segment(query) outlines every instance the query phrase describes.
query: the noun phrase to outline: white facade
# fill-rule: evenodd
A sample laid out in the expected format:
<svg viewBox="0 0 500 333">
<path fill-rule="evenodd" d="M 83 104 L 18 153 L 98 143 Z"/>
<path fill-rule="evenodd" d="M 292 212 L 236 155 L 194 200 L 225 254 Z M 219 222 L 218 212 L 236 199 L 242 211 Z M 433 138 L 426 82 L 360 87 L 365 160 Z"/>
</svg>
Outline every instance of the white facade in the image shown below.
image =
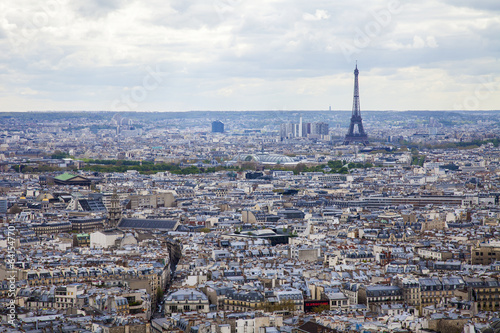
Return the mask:
<svg viewBox="0 0 500 333">
<path fill-rule="evenodd" d="M 107 248 L 114 245 L 116 240 L 123 237 L 123 233 L 122 233 L 118 231 L 97 231 L 90 234 L 90 247 L 93 248 Z"/>
</svg>

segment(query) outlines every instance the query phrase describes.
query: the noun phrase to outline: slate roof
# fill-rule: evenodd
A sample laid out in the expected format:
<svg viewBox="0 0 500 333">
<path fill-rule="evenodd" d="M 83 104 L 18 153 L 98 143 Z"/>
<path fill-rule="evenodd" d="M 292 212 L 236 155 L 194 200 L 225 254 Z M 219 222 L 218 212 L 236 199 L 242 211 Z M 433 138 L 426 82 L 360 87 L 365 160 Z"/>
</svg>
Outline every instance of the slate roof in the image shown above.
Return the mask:
<svg viewBox="0 0 500 333">
<path fill-rule="evenodd" d="M 142 229 L 156 229 L 171 230 L 175 230 L 178 222 L 176 220 L 158 219 L 149 219 L 127 218 L 123 218 L 120 222 L 118 226 L 119 228 Z"/>
<path fill-rule="evenodd" d="M 99 200 L 84 199 L 80 199 L 78 200 L 84 212 L 85 211 L 106 211 L 106 208 L 104 204 Z"/>
<path fill-rule="evenodd" d="M 324 332 L 339 332 L 336 330 L 328 327 L 309 321 L 297 328 L 297 331 L 300 332 L 319 333 Z"/>
</svg>

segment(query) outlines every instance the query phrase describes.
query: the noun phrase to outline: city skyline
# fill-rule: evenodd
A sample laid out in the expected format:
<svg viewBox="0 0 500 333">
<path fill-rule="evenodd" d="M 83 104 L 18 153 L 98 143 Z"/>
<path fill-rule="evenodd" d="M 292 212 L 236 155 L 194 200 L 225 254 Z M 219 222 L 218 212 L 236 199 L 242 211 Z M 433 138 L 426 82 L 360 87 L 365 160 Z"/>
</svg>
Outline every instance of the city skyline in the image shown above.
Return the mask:
<svg viewBox="0 0 500 333">
<path fill-rule="evenodd" d="M 0 45 L 3 55 L 1 59 L 0 111 L 129 111 L 252 110 L 328 110 L 349 110 L 352 102 L 352 83 L 351 72 L 357 59 L 362 75 L 363 110 L 497 110 L 500 100 L 499 87 L 500 77 L 496 37 L 500 29 L 498 10 L 492 1 L 463 1 L 456 5 L 448 1 L 426 1 L 415 4 L 396 1 L 384 2 L 337 4 L 320 1 L 283 5 L 281 1 L 244 3 L 236 0 L 218 0 L 202 4 L 186 2 L 146 5 L 131 1 L 116 1 L 104 4 L 94 0 L 80 5 L 53 0 L 45 4 L 32 1 L 2 6 L 3 19 L 0 24 Z"/>
</svg>

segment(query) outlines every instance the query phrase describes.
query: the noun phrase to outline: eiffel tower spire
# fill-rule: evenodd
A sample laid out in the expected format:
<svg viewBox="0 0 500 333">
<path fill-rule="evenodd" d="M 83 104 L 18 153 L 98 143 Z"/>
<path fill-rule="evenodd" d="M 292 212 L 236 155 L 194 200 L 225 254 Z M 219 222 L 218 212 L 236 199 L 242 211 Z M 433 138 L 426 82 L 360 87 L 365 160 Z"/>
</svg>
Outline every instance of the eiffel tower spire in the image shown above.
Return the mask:
<svg viewBox="0 0 500 333">
<path fill-rule="evenodd" d="M 361 143 L 365 145 L 369 143 L 367 135 L 363 128 L 362 119 L 360 109 L 359 93 L 358 76 L 359 72 L 356 62 L 356 67 L 354 71 L 355 80 L 354 83 L 354 92 L 352 113 L 351 120 L 348 133 L 346 134 L 344 142 L 345 145 L 355 142 Z M 355 130 L 355 126 L 357 126 L 357 133 Z"/>
</svg>

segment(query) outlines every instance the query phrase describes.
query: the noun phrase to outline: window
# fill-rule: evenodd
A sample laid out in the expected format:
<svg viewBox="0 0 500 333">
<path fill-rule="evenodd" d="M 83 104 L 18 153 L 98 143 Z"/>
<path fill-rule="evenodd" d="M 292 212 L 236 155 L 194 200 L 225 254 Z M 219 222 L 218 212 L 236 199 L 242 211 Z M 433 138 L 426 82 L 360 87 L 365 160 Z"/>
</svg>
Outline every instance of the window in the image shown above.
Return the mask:
<svg viewBox="0 0 500 333">
<path fill-rule="evenodd" d="M 184 305 L 184 309 L 185 311 L 189 311 L 190 309 L 190 305 Z"/>
</svg>

